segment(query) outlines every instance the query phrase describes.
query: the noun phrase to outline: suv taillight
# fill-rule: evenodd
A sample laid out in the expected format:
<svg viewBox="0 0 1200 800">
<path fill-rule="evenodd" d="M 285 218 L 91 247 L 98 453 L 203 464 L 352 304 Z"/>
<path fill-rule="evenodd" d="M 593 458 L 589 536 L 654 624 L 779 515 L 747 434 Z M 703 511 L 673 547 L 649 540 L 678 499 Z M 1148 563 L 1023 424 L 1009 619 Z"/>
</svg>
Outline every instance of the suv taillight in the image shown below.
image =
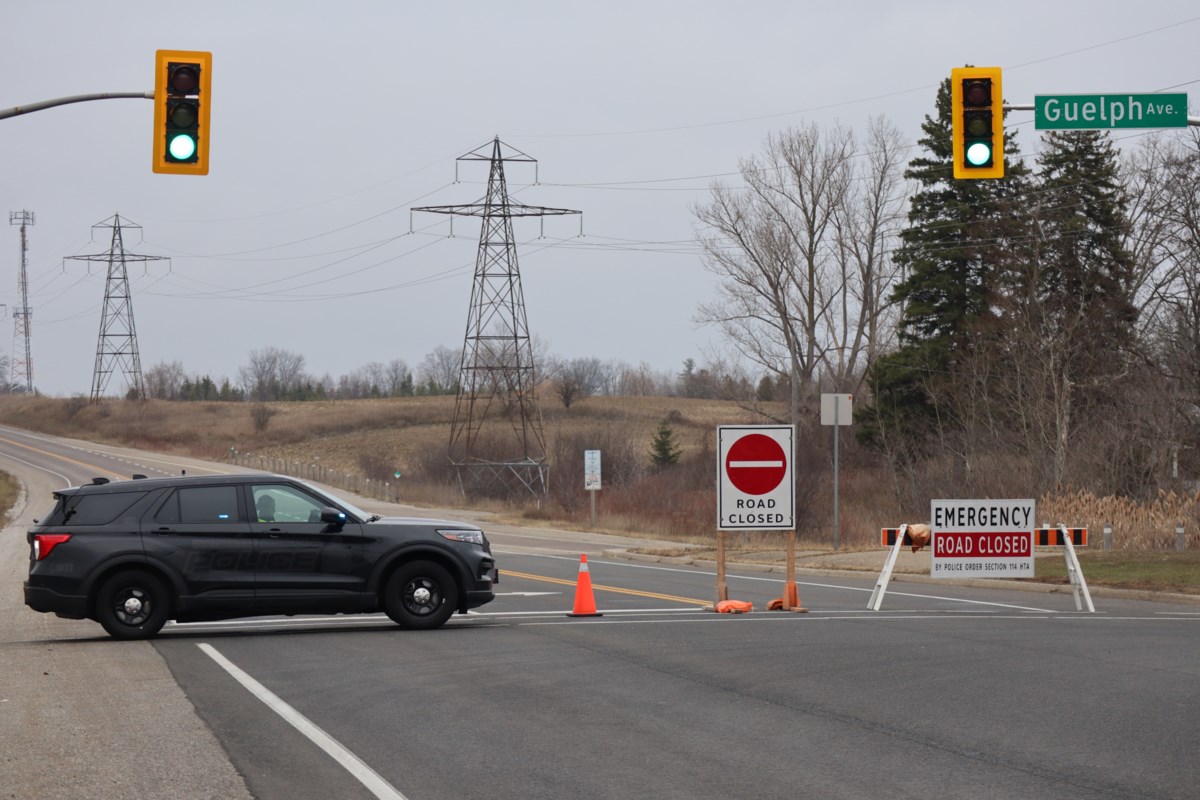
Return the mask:
<svg viewBox="0 0 1200 800">
<path fill-rule="evenodd" d="M 56 546 L 65 542 L 71 538 L 72 534 L 35 534 L 33 541 L 33 555 L 35 561 L 39 561 L 49 556 L 52 551 Z"/>
</svg>

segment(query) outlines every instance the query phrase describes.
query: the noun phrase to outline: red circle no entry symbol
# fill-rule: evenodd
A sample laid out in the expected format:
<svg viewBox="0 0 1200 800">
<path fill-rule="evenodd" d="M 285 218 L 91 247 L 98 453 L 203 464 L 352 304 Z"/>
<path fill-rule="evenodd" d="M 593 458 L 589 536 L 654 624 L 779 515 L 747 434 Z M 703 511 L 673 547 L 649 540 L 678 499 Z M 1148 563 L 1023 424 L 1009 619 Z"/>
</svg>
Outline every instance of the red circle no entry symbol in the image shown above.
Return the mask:
<svg viewBox="0 0 1200 800">
<path fill-rule="evenodd" d="M 787 457 L 782 447 L 774 438 L 761 434 L 750 434 L 740 438 L 732 444 L 726 456 L 725 465 L 726 474 L 737 489 L 747 494 L 758 495 L 769 493 L 779 486 L 786 473 Z"/>
</svg>

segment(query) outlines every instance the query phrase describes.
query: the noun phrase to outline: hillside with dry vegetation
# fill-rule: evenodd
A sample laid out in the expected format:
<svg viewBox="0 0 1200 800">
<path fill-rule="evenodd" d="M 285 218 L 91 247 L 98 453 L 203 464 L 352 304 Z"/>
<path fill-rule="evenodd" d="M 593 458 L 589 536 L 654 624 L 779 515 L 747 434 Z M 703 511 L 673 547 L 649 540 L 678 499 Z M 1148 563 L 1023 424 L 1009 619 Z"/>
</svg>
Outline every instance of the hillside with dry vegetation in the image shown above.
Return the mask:
<svg viewBox="0 0 1200 800">
<path fill-rule="evenodd" d="M 455 398 L 448 396 L 277 403 L 137 401 L 109 400 L 90 406 L 83 398 L 0 397 L 0 423 L 55 435 L 221 461 L 233 460 L 299 474 L 312 468 L 379 482 L 395 482 L 394 471 L 401 471 L 400 500 L 417 505 L 474 505 L 504 511 L 527 521 L 582 528 L 589 525 L 588 495 L 583 488 L 583 450 L 598 449 L 603 453 L 604 489 L 597 495 L 597 528 L 691 542 L 712 542 L 715 527 L 715 428 L 722 424 L 750 424 L 786 417 L 784 405 L 765 404 L 752 409 L 738 402 L 667 397 L 589 397 L 566 408 L 549 403 L 542 413 L 550 471 L 550 495 L 543 500 L 470 501 L 457 490 L 446 456 Z M 968 485 L 957 485 L 953 471 L 930 468 L 915 474 L 897 474 L 876 455 L 845 438 L 841 447 L 839 542 L 846 547 L 876 548 L 879 528 L 925 518 L 932 497 L 1006 496 L 1004 491 L 981 494 L 979 475 Z M 1176 524 L 1186 524 L 1190 542 L 1200 524 L 1200 503 L 1195 493 L 1165 491 L 1147 502 L 1063 488 L 1038 496 L 1038 515 L 1046 522 L 1089 526 L 1097 546 L 1104 523 L 1112 524 L 1116 549 L 1174 549 Z M 798 435 L 797 514 L 800 534 L 810 547 L 832 545 L 832 443 L 829 430 L 809 420 Z M 682 456 L 666 469 L 653 466 L 652 441 L 665 420 Z M 773 534 L 740 537 L 748 547 L 769 543 Z M 1011 474 L 996 474 L 995 486 L 1011 486 Z"/>
</svg>

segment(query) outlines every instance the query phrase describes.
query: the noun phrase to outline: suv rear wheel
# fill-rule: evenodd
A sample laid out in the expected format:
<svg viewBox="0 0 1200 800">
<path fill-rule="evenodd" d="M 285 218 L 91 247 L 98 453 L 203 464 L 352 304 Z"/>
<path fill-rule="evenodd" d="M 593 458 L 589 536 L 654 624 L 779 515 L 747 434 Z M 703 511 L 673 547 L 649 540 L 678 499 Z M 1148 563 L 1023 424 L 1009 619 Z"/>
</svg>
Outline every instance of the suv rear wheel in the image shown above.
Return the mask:
<svg viewBox="0 0 1200 800">
<path fill-rule="evenodd" d="M 427 561 L 415 561 L 400 566 L 392 575 L 384 589 L 384 607 L 387 615 L 401 627 L 411 629 L 431 629 L 443 625 L 454 612 L 457 601 L 457 584 L 447 570 L 438 564 Z"/>
<path fill-rule="evenodd" d="M 115 574 L 104 581 L 97 594 L 95 611 L 97 620 L 112 637 L 125 640 L 151 638 L 162 628 L 168 618 L 170 598 L 164 583 L 152 574 L 139 570 L 127 570 Z"/>
</svg>

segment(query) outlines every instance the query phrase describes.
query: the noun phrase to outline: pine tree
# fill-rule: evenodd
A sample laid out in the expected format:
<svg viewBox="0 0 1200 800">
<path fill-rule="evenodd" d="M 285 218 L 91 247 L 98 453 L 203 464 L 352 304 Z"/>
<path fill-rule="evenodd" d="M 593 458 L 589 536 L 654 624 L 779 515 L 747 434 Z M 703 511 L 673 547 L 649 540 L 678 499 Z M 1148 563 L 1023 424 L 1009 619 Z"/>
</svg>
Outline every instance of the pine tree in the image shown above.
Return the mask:
<svg viewBox="0 0 1200 800">
<path fill-rule="evenodd" d="M 677 463 L 681 455 L 681 451 L 676 442 L 673 430 L 665 418 L 660 424 L 651 444 L 651 459 L 654 466 L 660 469 L 668 467 Z"/>
<path fill-rule="evenodd" d="M 893 300 L 902 306 L 897 351 L 877 359 L 867 377 L 873 399 L 856 414 L 860 439 L 880 446 L 899 435 L 907 445 L 921 439 L 941 415 L 942 389 L 952 381 L 952 374 L 970 355 L 972 335 L 989 326 L 994 314 L 996 294 L 1012 281 L 1007 274 L 1013 267 L 1026 231 L 1018 203 L 1028 184 L 1028 169 L 1023 165 L 1014 136 L 1006 134 L 1005 179 L 957 180 L 953 177 L 952 103 L 948 78 L 938 88 L 935 117 L 926 115 L 919 144 L 925 151 L 911 161 L 905 175 L 921 186 L 911 199 L 908 228 L 903 231 L 895 259 L 906 275 L 894 290 Z"/>
<path fill-rule="evenodd" d="M 1043 152 L 1038 156 L 1039 206 L 1036 210 L 1038 257 L 1035 286 L 1031 287 L 1051 335 L 1072 334 L 1075 365 L 1081 378 L 1094 372 L 1108 373 L 1133 341 L 1137 313 L 1132 300 L 1134 269 L 1133 257 L 1122 244 L 1129 225 L 1116 152 L 1107 131 L 1055 131 L 1045 135 Z"/>
</svg>

